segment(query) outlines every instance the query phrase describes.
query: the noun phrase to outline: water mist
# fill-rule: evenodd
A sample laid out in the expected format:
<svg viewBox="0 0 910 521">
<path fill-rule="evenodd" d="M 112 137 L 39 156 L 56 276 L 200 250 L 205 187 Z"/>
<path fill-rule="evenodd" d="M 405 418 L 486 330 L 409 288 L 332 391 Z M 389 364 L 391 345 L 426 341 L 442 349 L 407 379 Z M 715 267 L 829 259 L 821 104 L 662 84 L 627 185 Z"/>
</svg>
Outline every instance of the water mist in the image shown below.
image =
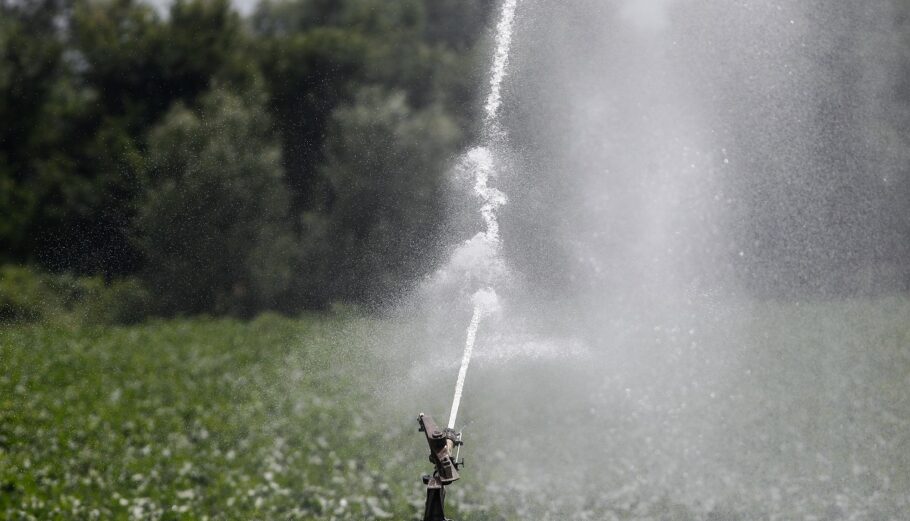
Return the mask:
<svg viewBox="0 0 910 521">
<path fill-rule="evenodd" d="M 408 396 L 431 397 L 440 408 L 449 394 L 426 374 L 460 374 L 450 421 L 470 433 L 470 458 L 479 462 L 458 490 L 462 511 L 509 512 L 536 520 L 631 520 L 902 519 L 910 508 L 910 404 L 905 393 L 910 344 L 900 326 L 910 321 L 910 306 L 899 290 L 906 287 L 908 176 L 904 148 L 895 145 L 901 32 L 894 28 L 891 2 L 883 0 L 854 5 L 798 1 L 573 0 L 568 2 L 525 1 L 508 25 L 512 38 L 498 36 L 482 143 L 458 161 L 452 196 L 464 211 L 452 218 L 484 225 L 483 231 L 464 235 L 445 265 L 425 284 L 414 305 L 423 310 L 398 331 L 402 371 L 387 390 L 407 416 Z"/>
</svg>

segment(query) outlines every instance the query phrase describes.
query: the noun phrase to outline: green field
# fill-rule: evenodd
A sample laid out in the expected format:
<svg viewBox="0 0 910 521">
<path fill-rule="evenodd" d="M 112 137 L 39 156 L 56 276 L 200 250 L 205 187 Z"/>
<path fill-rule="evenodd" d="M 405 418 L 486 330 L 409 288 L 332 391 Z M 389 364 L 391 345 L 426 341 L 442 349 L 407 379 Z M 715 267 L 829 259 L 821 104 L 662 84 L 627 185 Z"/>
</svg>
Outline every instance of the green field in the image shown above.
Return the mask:
<svg viewBox="0 0 910 521">
<path fill-rule="evenodd" d="M 221 319 L 160 321 L 132 327 L 107 328 L 34 325 L 3 328 L 0 338 L 0 519 L 415 519 L 423 502 L 419 474 L 430 469 L 414 419 L 419 406 L 442 416 L 450 396 L 453 366 L 433 367 L 415 346 L 426 341 L 418 329 L 391 319 L 316 316 L 290 319 L 267 315 L 249 322 Z M 762 304 L 700 335 L 703 363 L 687 363 L 685 357 L 657 362 L 644 355 L 649 346 L 670 343 L 675 332 L 656 339 L 650 327 L 614 335 L 623 341 L 586 360 L 517 358 L 506 363 L 482 357 L 492 344 L 481 344 L 464 403 L 468 461 L 464 479 L 451 491 L 452 516 L 461 521 L 488 519 L 685 521 L 899 519 L 910 505 L 910 386 L 910 305 L 904 298 L 803 306 Z M 634 350 L 639 364 L 612 356 Z M 438 389 L 423 375 L 446 375 Z M 459 340 L 445 353 L 457 360 Z"/>
<path fill-rule="evenodd" d="M 383 369 L 351 339 L 372 326 L 368 320 L 318 318 L 295 320 L 266 316 L 249 323 L 226 320 L 172 321 L 127 328 L 73 330 L 36 326 L 6 329 L 0 335 L 0 518 L 12 519 L 410 519 L 413 515 L 421 462 L 409 469 L 389 464 L 371 446 L 371 436 L 399 436 L 403 431 L 377 432 L 370 411 L 376 409 L 364 386 Z"/>
</svg>

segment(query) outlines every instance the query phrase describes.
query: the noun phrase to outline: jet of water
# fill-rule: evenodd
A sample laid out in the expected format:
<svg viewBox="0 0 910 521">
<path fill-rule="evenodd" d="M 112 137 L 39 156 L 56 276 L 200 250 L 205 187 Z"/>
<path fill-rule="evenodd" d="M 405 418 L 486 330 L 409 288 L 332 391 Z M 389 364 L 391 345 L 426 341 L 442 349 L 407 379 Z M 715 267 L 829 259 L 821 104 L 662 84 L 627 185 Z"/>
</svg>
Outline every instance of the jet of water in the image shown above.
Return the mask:
<svg viewBox="0 0 910 521">
<path fill-rule="evenodd" d="M 501 104 L 501 86 L 504 79 L 509 57 L 517 0 L 505 0 L 499 22 L 497 26 L 496 45 L 493 64 L 490 77 L 490 92 L 485 104 L 485 131 L 494 132 L 499 129 L 498 120 L 498 115 Z"/>
<path fill-rule="evenodd" d="M 498 297 L 494 290 L 487 288 L 475 293 L 473 299 L 474 308 L 472 318 L 467 330 L 466 343 L 456 385 L 448 427 L 454 429 L 456 419 L 463 391 L 464 384 L 468 368 L 472 357 L 477 331 L 481 321 L 484 317 L 498 311 Z"/>
<path fill-rule="evenodd" d="M 477 147 L 468 153 L 468 158 L 473 167 L 474 181 L 474 190 L 483 202 L 481 212 L 486 229 L 468 242 L 469 246 L 480 241 L 492 255 L 486 259 L 496 264 L 500 263 L 499 256 L 500 245 L 499 226 L 495 211 L 506 202 L 505 194 L 487 184 L 494 171 L 495 164 L 491 148 L 494 141 L 503 139 L 503 133 L 500 128 L 498 117 L 501 104 L 501 88 L 508 64 L 517 0 L 505 0 L 497 27 L 495 52 L 490 78 L 490 92 L 485 104 L 484 131 L 488 146 Z M 473 315 L 467 330 L 465 348 L 457 381 L 451 409 L 448 427 L 454 429 L 466 375 L 471 359 L 478 329 L 481 321 L 484 317 L 498 309 L 498 297 L 492 286 L 492 280 L 486 280 L 487 286 L 480 289 L 473 296 Z"/>
</svg>

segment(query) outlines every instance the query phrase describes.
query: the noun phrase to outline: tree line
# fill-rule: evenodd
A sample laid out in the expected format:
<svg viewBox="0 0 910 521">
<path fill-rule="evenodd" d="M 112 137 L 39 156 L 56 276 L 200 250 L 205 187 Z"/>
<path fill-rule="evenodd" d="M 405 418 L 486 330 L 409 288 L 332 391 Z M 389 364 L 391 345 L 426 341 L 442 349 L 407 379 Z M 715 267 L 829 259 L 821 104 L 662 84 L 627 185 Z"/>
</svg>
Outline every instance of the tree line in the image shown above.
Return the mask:
<svg viewBox="0 0 910 521">
<path fill-rule="evenodd" d="M 338 301 L 369 305 L 404 291 L 438 259 L 446 164 L 474 133 L 475 109 L 488 18 L 493 2 L 486 0 L 264 0 L 249 17 L 241 17 L 227 0 L 176 0 L 164 14 L 140 0 L 0 0 L 0 216 L 0 263 L 30 265 L 51 272 L 138 281 L 151 296 L 150 312 L 161 314 L 228 313 L 244 315 L 267 309 L 286 311 L 320 308 Z"/>
</svg>

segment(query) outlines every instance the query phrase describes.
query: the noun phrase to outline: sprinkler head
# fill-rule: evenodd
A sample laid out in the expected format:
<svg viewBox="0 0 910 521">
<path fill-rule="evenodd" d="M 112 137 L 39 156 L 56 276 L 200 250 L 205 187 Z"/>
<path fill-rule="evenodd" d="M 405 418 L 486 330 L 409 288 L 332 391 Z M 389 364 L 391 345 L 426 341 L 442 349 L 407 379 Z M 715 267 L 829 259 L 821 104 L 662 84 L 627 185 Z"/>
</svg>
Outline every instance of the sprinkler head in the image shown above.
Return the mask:
<svg viewBox="0 0 910 521">
<path fill-rule="evenodd" d="M 461 434 L 449 428 L 439 429 L 434 420 L 429 416 L 422 413 L 418 416 L 419 431 L 424 432 L 430 451 L 429 460 L 435 467 L 433 475 L 423 475 L 423 481 L 427 486 L 427 497 L 424 517 L 424 521 L 452 521 L 445 517 L 444 510 L 445 487 L 458 480 L 460 476 L 458 471 L 464 462 L 456 462 L 452 454 L 454 447 L 462 446 Z"/>
</svg>

